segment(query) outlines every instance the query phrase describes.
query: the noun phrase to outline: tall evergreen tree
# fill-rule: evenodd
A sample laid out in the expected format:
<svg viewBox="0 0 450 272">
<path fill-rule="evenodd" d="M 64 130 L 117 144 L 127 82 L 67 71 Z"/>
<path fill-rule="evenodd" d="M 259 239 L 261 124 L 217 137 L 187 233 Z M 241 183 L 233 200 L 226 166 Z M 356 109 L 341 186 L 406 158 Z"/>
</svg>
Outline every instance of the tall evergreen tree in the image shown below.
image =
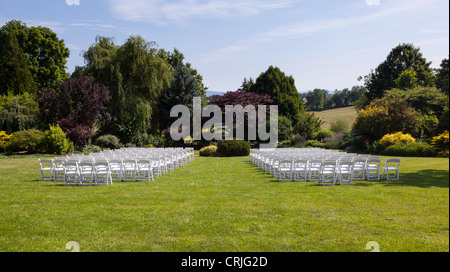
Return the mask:
<svg viewBox="0 0 450 272">
<path fill-rule="evenodd" d="M 250 87 L 248 91 L 250 92 L 269 95 L 274 102 L 278 106 L 279 115 L 289 117 L 294 125 L 300 120 L 303 109 L 303 102 L 296 88 L 294 79 L 292 76 L 288 76 L 277 67 L 270 66 L 267 71 L 263 72 Z"/>
<path fill-rule="evenodd" d="M 11 33 L 10 35 L 2 35 L 1 40 L 5 39 L 8 41 L 2 44 L 0 59 L 0 95 L 10 94 L 15 95 L 26 93 L 35 94 L 37 89 L 23 53 L 19 46 L 15 33 Z"/>
</svg>

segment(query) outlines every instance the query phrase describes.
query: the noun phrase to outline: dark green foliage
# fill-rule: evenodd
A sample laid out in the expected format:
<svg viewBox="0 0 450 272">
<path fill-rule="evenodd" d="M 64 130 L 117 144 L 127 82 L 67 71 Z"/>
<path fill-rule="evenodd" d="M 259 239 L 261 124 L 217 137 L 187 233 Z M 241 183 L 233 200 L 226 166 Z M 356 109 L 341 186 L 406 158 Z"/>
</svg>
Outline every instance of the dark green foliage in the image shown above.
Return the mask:
<svg viewBox="0 0 450 272">
<path fill-rule="evenodd" d="M 292 76 L 288 76 L 277 67 L 270 66 L 267 71 L 261 74 L 256 80 L 254 84 L 250 86 L 249 91 L 250 92 L 269 95 L 274 102 L 274 104 L 278 106 L 279 115 L 288 117 L 295 125 L 298 122 L 303 111 L 303 102 L 295 86 L 295 81 Z"/>
<path fill-rule="evenodd" d="M 327 137 L 330 137 L 335 134 L 334 133 L 333 131 L 321 129 L 322 130 L 319 130 L 315 136 L 315 139 L 319 141 L 320 141 Z"/>
<path fill-rule="evenodd" d="M 284 116 L 279 116 L 278 125 L 278 140 L 280 141 L 284 141 L 290 139 L 294 131 L 293 125 L 291 120 Z"/>
<path fill-rule="evenodd" d="M 120 148 L 120 141 L 116 136 L 109 134 L 101 136 L 98 139 L 97 137 L 96 144 L 99 146 L 103 148 L 113 149 L 117 149 Z"/>
<path fill-rule="evenodd" d="M 249 155 L 251 147 L 250 143 L 240 140 L 224 140 L 219 144 L 217 152 L 222 156 L 226 157 L 241 156 L 245 156 Z"/>
<path fill-rule="evenodd" d="M 20 62 L 14 69 L 22 71 L 17 74 L 18 78 L 9 80 L 18 82 L 19 78 L 26 79 L 26 81 L 21 83 L 25 89 L 19 91 L 19 93 L 28 92 L 34 93 L 30 90 L 35 89 L 34 85 L 38 88 L 57 88 L 58 84 L 68 78 L 66 67 L 67 59 L 70 53 L 68 48 L 64 45 L 64 40 L 60 40 L 57 36 L 51 29 L 44 27 L 28 27 L 22 22 L 13 20 L 5 24 L 0 30 L 0 56 L 4 56 L 10 54 Z M 28 67 L 28 71 L 33 77 L 34 83 L 30 84 L 20 57 L 17 56 L 20 51 L 26 59 L 26 63 Z M 10 52 L 4 51 L 8 46 L 7 44 L 14 44 L 12 48 L 15 48 L 14 35 L 16 38 L 19 51 Z M 4 62 L 0 61 L 0 72 L 3 68 Z M 8 89 L 3 85 L 0 85 L 0 90 Z M 3 84 L 4 81 L 0 80 Z"/>
<path fill-rule="evenodd" d="M 392 145 L 385 149 L 384 154 L 388 156 L 394 156 L 415 157 L 434 157 L 437 155 L 436 152 L 429 144 L 425 143 L 421 143 L 413 142 L 415 143 L 401 144 L 402 143 Z"/>
<path fill-rule="evenodd" d="M 420 49 L 411 44 L 400 44 L 391 51 L 384 62 L 379 65 L 375 70 L 365 77 L 365 81 L 368 91 L 367 96 L 370 102 L 376 98 L 381 98 L 386 90 L 389 90 L 396 87 L 396 81 L 405 70 L 410 69 L 416 73 L 417 85 L 425 87 L 434 85 L 434 77 L 430 66 L 431 62 L 427 62 L 420 51 Z"/>
<path fill-rule="evenodd" d="M 450 74 L 449 67 L 449 58 L 447 58 L 442 60 L 440 67 L 437 74 L 436 86 L 441 89 L 441 91 L 447 95 L 449 95 L 449 72 Z"/>
<path fill-rule="evenodd" d="M 314 113 L 310 113 L 306 112 L 300 115 L 299 114 L 297 123 L 294 123 L 294 132 L 307 137 L 311 139 L 315 137 L 313 136 L 320 130 L 323 123 L 323 122 L 320 118 L 315 116 Z"/>
<path fill-rule="evenodd" d="M 29 68 L 24 54 L 19 46 L 15 33 L 13 32 L 8 35 L 0 30 L 0 94 L 3 95 L 10 94 L 17 95 L 27 93 L 35 94 L 37 89 L 35 82 Z"/>
</svg>

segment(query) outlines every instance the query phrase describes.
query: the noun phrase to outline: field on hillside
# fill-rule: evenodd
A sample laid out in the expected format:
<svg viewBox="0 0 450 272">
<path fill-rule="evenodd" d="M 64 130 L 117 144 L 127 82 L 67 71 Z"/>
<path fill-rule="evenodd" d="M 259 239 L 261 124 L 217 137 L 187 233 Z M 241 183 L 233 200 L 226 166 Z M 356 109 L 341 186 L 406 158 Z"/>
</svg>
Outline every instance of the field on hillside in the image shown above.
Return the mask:
<svg viewBox="0 0 450 272">
<path fill-rule="evenodd" d="M 357 113 L 355 107 L 344 107 L 346 108 L 341 108 L 322 111 L 318 111 L 314 112 L 316 116 L 321 118 L 324 122 L 322 126 L 323 129 L 330 129 L 330 124 L 338 120 L 342 120 L 346 121 L 349 125 L 350 128 L 353 124 L 355 120 Z"/>
<path fill-rule="evenodd" d="M 150 182 L 116 182 L 112 186 L 94 187 L 67 187 L 58 182 L 39 182 L 39 166 L 37 157 L 22 157 L 16 158 L 0 158 L 0 252 L 7 252 L 67 252 L 66 244 L 73 241 L 78 244 L 82 252 L 311 252 L 367 252 L 366 245 L 372 241 L 378 243 L 381 252 L 418 251 L 449 252 L 449 170 L 448 159 L 438 158 L 402 158 L 400 181 L 358 181 L 352 186 L 339 185 L 323 187 L 311 182 L 279 182 L 271 176 L 249 162 L 249 157 L 223 158 L 217 157 L 211 158 L 197 157 L 189 164 Z"/>
</svg>

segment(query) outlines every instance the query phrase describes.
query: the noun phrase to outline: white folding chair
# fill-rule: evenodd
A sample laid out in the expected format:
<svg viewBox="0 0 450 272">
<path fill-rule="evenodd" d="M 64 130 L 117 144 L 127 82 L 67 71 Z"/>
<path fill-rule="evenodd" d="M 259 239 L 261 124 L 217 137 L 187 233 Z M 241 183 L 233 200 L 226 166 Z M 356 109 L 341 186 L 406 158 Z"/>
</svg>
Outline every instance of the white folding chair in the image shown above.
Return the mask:
<svg viewBox="0 0 450 272">
<path fill-rule="evenodd" d="M 386 173 L 386 179 L 389 180 L 399 180 L 399 171 L 400 159 L 387 159 L 383 168 L 383 172 L 382 176 L 383 180 Z M 394 172 L 392 177 L 391 178 L 389 174 L 390 172 Z M 394 166 L 389 166 L 391 165 L 396 165 Z"/>
<path fill-rule="evenodd" d="M 292 170 L 293 180 L 296 181 L 307 181 L 308 175 L 308 160 L 302 160 L 298 159 L 293 161 Z"/>
<path fill-rule="evenodd" d="M 64 167 L 63 163 L 68 160 L 66 157 L 55 157 L 55 159 L 53 161 L 53 180 L 56 181 L 63 181 L 64 179 Z"/>
<path fill-rule="evenodd" d="M 63 185 L 73 185 L 71 186 L 77 185 L 78 181 L 78 161 L 76 160 L 68 160 L 63 163 L 64 170 L 63 181 Z"/>
<path fill-rule="evenodd" d="M 126 181 L 136 181 L 136 161 L 132 159 L 126 159 L 124 160 L 123 161 L 123 180 Z"/>
<path fill-rule="evenodd" d="M 380 167 L 381 157 L 369 157 L 367 160 L 366 167 L 365 171 L 366 171 L 367 180 L 378 180 L 380 179 L 380 175 L 379 170 L 380 172 Z"/>
<path fill-rule="evenodd" d="M 320 175 L 320 179 L 319 184 L 324 185 L 335 185 L 336 183 L 336 171 L 337 161 L 324 161 L 321 166 Z"/>
<path fill-rule="evenodd" d="M 109 160 L 110 171 L 111 179 L 114 182 L 118 182 L 122 181 L 123 177 L 123 167 L 122 160 L 119 158 L 113 158 Z"/>
<path fill-rule="evenodd" d="M 280 160 L 278 163 L 277 177 L 279 181 L 292 181 L 292 160 Z"/>
<path fill-rule="evenodd" d="M 357 180 L 362 181 L 365 179 L 366 167 L 367 161 L 367 157 L 365 156 L 361 156 L 357 157 L 353 160 L 354 164 L 353 168 L 354 170 L 354 180 Z"/>
<path fill-rule="evenodd" d="M 98 160 L 100 161 L 96 161 L 93 163 L 94 169 L 94 175 L 95 185 L 99 186 L 100 185 L 107 185 L 111 184 L 112 186 L 112 181 L 110 171 L 109 162 L 104 160 Z"/>
<path fill-rule="evenodd" d="M 340 185 L 353 185 L 354 173 L 354 162 L 350 161 L 342 161 L 339 163 L 338 170 L 338 181 Z"/>
<path fill-rule="evenodd" d="M 137 180 L 140 181 L 148 181 L 153 180 L 153 174 L 152 163 L 150 159 L 137 159 L 136 162 Z"/>
<path fill-rule="evenodd" d="M 54 164 L 53 159 L 39 159 L 40 170 L 40 174 L 39 181 L 51 181 L 53 178 Z"/>
<path fill-rule="evenodd" d="M 320 182 L 320 177 L 321 167 L 323 160 L 319 159 L 311 159 L 313 160 L 309 160 L 308 167 L 308 180 L 314 182 Z"/>
<path fill-rule="evenodd" d="M 78 163 L 78 184 L 82 186 L 92 186 L 94 179 L 94 173 L 93 162 L 88 160 L 84 161 L 83 160 Z"/>
</svg>

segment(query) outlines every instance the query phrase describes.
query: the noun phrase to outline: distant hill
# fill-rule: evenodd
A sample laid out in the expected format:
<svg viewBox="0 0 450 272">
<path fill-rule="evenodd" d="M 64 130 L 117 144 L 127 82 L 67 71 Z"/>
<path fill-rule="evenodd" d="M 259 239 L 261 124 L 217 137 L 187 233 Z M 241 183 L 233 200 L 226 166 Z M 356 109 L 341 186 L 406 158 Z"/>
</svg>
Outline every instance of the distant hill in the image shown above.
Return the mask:
<svg viewBox="0 0 450 272">
<path fill-rule="evenodd" d="M 330 125 L 331 123 L 341 119 L 347 122 L 348 122 L 350 128 L 354 123 L 356 118 L 357 112 L 355 108 L 356 107 L 345 107 L 343 108 L 338 108 L 329 110 L 319 111 L 315 111 L 314 113 L 316 117 L 320 117 L 324 122 L 322 126 L 323 130 L 324 129 L 330 130 Z"/>
<path fill-rule="evenodd" d="M 206 96 L 209 97 L 215 95 L 222 95 L 225 93 L 221 92 L 217 92 L 208 90 L 206 90 Z"/>
</svg>

